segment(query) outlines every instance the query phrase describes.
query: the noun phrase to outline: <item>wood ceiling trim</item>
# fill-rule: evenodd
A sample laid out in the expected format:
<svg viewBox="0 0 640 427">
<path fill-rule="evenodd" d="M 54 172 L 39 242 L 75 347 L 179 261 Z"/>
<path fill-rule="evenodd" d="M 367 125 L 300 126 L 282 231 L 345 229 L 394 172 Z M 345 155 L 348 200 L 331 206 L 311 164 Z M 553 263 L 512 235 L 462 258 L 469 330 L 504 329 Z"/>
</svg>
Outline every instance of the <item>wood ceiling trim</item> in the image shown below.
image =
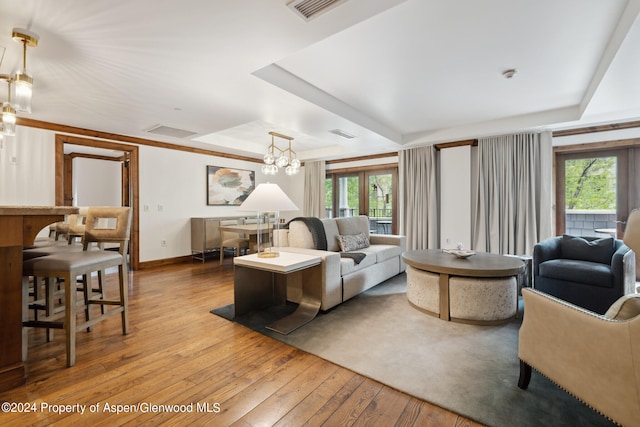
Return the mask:
<svg viewBox="0 0 640 427">
<path fill-rule="evenodd" d="M 232 159 L 258 163 L 262 163 L 262 159 L 258 159 L 250 157 L 237 155 L 199 148 L 182 146 L 175 144 L 168 143 L 147 139 L 116 134 L 112 133 L 97 131 L 81 128 L 19 117 L 17 120 L 17 125 L 54 131 L 55 132 L 72 134 L 95 138 L 105 139 L 134 144 L 150 146 L 159 148 L 168 149 Z"/>
</svg>

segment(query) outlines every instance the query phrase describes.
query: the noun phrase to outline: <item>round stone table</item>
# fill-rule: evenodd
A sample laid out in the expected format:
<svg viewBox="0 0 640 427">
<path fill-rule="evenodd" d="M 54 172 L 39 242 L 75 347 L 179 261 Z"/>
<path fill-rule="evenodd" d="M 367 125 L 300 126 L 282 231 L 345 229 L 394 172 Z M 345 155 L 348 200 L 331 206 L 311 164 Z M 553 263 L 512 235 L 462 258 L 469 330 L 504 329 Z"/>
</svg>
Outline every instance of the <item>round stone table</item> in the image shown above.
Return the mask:
<svg viewBox="0 0 640 427">
<path fill-rule="evenodd" d="M 420 310 L 444 320 L 478 324 L 497 324 L 506 323 L 517 315 L 517 304 L 518 292 L 517 277 L 525 265 L 523 261 L 517 258 L 487 253 L 479 253 L 467 258 L 460 258 L 438 249 L 416 250 L 404 252 L 402 256 L 407 266 L 407 296 L 410 303 Z"/>
</svg>

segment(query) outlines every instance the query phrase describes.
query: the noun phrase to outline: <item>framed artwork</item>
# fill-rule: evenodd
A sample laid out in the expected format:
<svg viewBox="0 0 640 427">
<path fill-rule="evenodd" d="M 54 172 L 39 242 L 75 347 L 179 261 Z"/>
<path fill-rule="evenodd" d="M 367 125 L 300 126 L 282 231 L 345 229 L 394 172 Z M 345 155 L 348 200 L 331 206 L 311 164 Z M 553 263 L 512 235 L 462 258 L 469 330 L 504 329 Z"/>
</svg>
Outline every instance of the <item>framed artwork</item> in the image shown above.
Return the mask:
<svg viewBox="0 0 640 427">
<path fill-rule="evenodd" d="M 237 206 L 241 204 L 255 188 L 255 172 L 253 171 L 214 166 L 207 166 L 207 205 L 224 206 Z"/>
</svg>

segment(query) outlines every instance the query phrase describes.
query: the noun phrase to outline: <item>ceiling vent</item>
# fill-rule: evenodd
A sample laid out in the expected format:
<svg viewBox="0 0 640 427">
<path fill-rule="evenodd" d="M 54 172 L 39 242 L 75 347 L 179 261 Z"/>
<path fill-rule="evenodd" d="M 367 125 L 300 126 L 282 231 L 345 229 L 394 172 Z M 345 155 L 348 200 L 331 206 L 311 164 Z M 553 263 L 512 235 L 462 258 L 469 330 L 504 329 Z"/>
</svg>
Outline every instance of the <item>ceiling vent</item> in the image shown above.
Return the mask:
<svg viewBox="0 0 640 427">
<path fill-rule="evenodd" d="M 356 136 L 339 129 L 333 129 L 335 130 L 330 130 L 329 132 L 339 136 L 346 139 L 352 139 L 356 138 Z"/>
<path fill-rule="evenodd" d="M 348 0 L 292 0 L 286 5 L 291 9 L 299 16 L 307 22 L 320 15 L 341 4 L 346 2 Z"/>
<path fill-rule="evenodd" d="M 148 132 L 159 135 L 178 138 L 184 138 L 192 136 L 197 134 L 197 132 L 188 131 L 161 125 L 158 125 L 146 131 Z"/>
</svg>

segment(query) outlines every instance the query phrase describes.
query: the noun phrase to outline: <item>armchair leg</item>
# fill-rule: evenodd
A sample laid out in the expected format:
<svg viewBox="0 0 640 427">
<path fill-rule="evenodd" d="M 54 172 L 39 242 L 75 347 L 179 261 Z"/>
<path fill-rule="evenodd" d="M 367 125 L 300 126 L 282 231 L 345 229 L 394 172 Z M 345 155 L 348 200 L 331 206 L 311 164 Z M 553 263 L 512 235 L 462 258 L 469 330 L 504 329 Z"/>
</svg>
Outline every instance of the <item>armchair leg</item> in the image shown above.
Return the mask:
<svg viewBox="0 0 640 427">
<path fill-rule="evenodd" d="M 529 384 L 531 377 L 532 367 L 527 364 L 524 361 L 520 360 L 520 373 L 518 383 L 518 387 L 524 390 L 526 390 Z"/>
</svg>

